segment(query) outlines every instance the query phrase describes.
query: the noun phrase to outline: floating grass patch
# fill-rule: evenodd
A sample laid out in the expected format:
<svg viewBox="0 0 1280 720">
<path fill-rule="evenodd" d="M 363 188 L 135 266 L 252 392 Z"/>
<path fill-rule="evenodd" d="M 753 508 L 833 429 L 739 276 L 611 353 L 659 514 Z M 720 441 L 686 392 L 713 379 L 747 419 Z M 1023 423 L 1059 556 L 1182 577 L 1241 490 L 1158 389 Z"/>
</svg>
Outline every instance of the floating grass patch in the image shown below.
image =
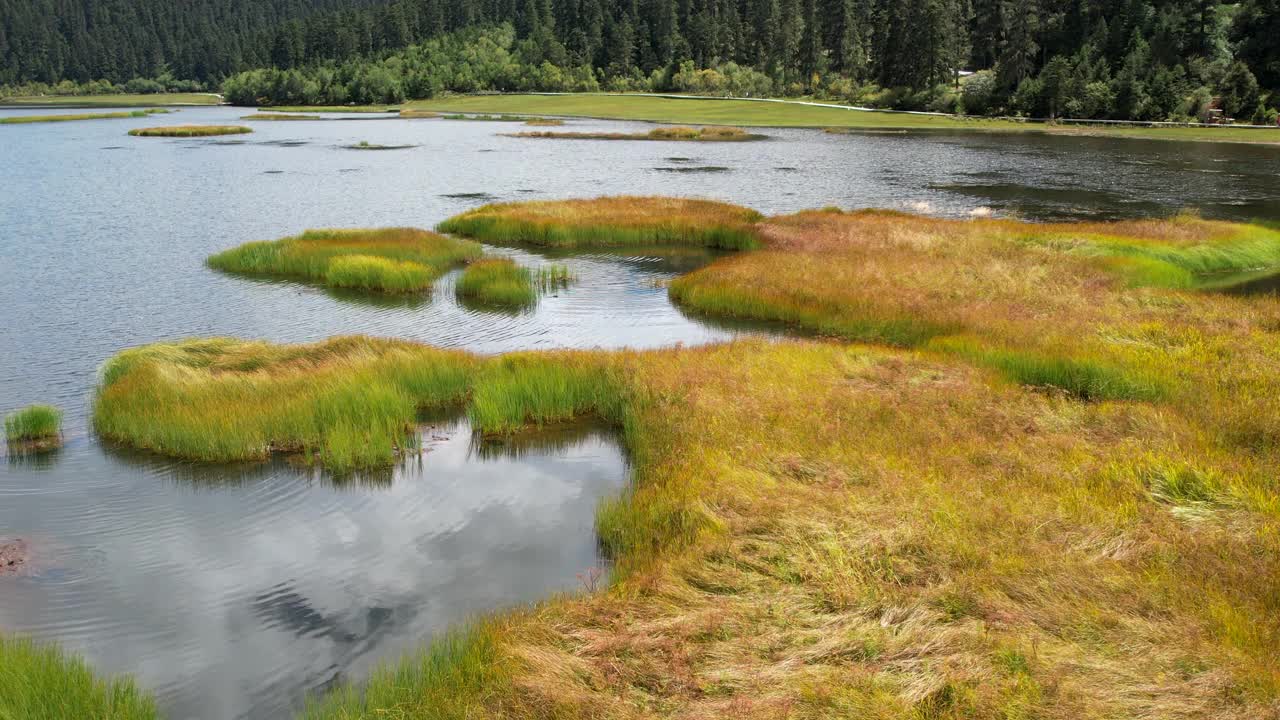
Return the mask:
<svg viewBox="0 0 1280 720">
<path fill-rule="evenodd" d="M 276 112 L 259 112 L 240 117 L 244 120 L 275 121 L 319 120 L 323 119 L 317 115 Z"/>
<path fill-rule="evenodd" d="M 479 256 L 482 250 L 475 243 L 441 236 L 428 231 L 410 228 L 387 228 L 383 229 L 343 229 L 309 230 L 300 235 L 269 242 L 251 242 L 209 257 L 206 263 L 212 268 L 231 273 L 292 278 L 338 287 L 389 293 L 415 292 L 428 289 L 436 278 L 451 268 Z"/>
<path fill-rule="evenodd" d="M 354 150 L 368 150 L 372 151 L 408 149 L 416 147 L 416 145 L 410 144 L 391 145 L 371 143 L 367 141 L 360 141 L 359 143 L 343 146 L 344 148 Z"/>
<path fill-rule="evenodd" d="M 537 302 L 537 293 L 533 274 L 529 269 L 517 265 L 513 260 L 506 258 L 486 258 L 470 263 L 457 281 L 456 290 L 458 296 L 479 304 L 513 308 L 529 307 Z"/>
<path fill-rule="evenodd" d="M 746 208 L 712 201 L 675 198 L 620 196 L 586 200 L 540 201 L 486 205 L 448 219 L 438 226 L 441 231 L 496 243 L 525 243 L 549 247 L 601 247 L 625 245 L 691 245 L 740 250 L 758 246 L 759 240 L 754 225 L 761 215 Z"/>
<path fill-rule="evenodd" d="M 439 118 L 440 114 L 434 111 L 418 110 L 405 108 L 399 111 L 399 117 L 406 119 L 430 119 Z"/>
<path fill-rule="evenodd" d="M 158 716 L 153 697 L 140 690 L 129 678 L 106 679 L 95 676 L 82 658 L 61 652 L 56 646 L 36 644 L 33 640 L 0 634 L 0 718 L 28 720 L 61 720 L 65 718 L 96 718 L 115 720 L 155 720 Z"/>
<path fill-rule="evenodd" d="M 673 141 L 694 141 L 723 142 L 761 140 L 767 137 L 763 135 L 753 134 L 739 128 L 723 127 L 705 127 L 701 128 L 683 127 L 663 127 L 640 133 L 529 131 L 511 134 L 512 137 L 555 139 Z"/>
<path fill-rule="evenodd" d="M 32 405 L 12 413 L 5 417 L 6 439 L 11 442 L 57 439 L 61 431 L 62 412 L 55 407 L 47 405 Z"/>
<path fill-rule="evenodd" d="M 566 122 L 564 120 L 556 118 L 533 118 L 526 120 L 524 124 L 530 126 L 563 126 Z"/>
<path fill-rule="evenodd" d="M 493 122 L 516 122 L 527 123 L 538 118 L 517 115 L 499 114 L 445 114 L 440 117 L 449 120 L 482 121 Z"/>
<path fill-rule="evenodd" d="M 171 126 L 133 129 L 129 131 L 129 135 L 141 137 L 199 137 L 244 134 L 251 133 L 253 129 L 242 126 L 187 125 L 186 125 Z"/>
<path fill-rule="evenodd" d="M 399 106 L 373 105 L 352 105 L 348 106 L 339 105 L 337 106 L 273 106 L 261 109 L 281 113 L 362 113 L 367 114 L 390 113 L 396 113 L 400 111 Z"/>
<path fill-rule="evenodd" d="M 162 114 L 171 112 L 169 109 L 152 109 L 116 112 L 48 115 L 27 115 L 4 117 L 0 117 L 0 124 L 17 124 L 51 122 L 60 122 L 86 120 L 132 118 L 144 117 L 154 114 Z"/>
</svg>

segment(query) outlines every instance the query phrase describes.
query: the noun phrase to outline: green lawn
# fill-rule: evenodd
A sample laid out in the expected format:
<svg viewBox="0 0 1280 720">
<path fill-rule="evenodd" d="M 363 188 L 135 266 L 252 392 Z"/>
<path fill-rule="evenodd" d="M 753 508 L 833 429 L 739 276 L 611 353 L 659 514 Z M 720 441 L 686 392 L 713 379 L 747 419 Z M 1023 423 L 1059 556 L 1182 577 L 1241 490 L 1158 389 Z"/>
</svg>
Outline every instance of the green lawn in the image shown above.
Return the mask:
<svg viewBox="0 0 1280 720">
<path fill-rule="evenodd" d="M 639 95 L 576 94 L 572 95 L 490 95 L 446 97 L 412 102 L 409 107 L 436 111 L 577 116 L 608 119 L 623 119 L 670 123 L 720 124 L 762 127 L 836 127 L 862 129 L 963 130 L 1018 132 L 1042 132 L 1197 141 L 1205 140 L 1262 143 L 1280 143 L 1280 131 L 1233 128 L 1121 128 L 1086 126 L 1055 127 L 1006 120 L 978 119 L 856 110 L 788 103 L 729 99 L 702 99 Z"/>
<path fill-rule="evenodd" d="M 192 105 L 216 105 L 221 103 L 221 97 L 213 94 L 199 93 L 159 93 L 157 94 L 121 94 L 74 96 L 24 96 L 0 97 L 0 106 L 67 107 L 71 108 L 157 106 Z"/>
</svg>

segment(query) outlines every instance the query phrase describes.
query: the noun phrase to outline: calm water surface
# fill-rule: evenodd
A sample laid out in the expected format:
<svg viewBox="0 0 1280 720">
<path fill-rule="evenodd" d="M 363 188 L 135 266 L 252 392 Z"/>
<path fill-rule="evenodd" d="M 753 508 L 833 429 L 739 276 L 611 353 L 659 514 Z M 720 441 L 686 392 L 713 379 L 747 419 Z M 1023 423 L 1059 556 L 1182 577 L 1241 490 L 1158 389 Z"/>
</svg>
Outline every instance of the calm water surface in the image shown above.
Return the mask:
<svg viewBox="0 0 1280 720">
<path fill-rule="evenodd" d="M 617 442 L 596 428 L 567 428 L 526 447 L 484 445 L 458 420 L 423 429 L 425 453 L 382 475 L 341 482 L 279 462 L 245 466 L 193 466 L 103 446 L 88 431 L 87 412 L 98 366 L 122 347 L 188 336 L 227 335 L 297 343 L 349 332 L 393 336 L 486 353 L 552 347 L 649 347 L 722 341 L 745 331 L 688 318 L 668 302 L 662 282 L 709 261 L 707 254 L 610 253 L 553 257 L 502 249 L 523 264 L 566 263 L 581 281 L 522 314 L 477 312 L 454 301 L 452 273 L 426 299 L 373 301 L 294 283 L 250 281 L 209 272 L 201 263 L 211 253 L 249 240 L 274 239 L 309 227 L 432 226 L 447 216 L 489 201 L 643 192 L 712 197 L 775 213 L 828 205 L 899 208 L 961 217 L 981 207 L 1030 219 L 1108 218 L 1161 215 L 1192 207 L 1210 217 L 1280 220 L 1280 150 L 1266 147 L 1037 136 L 954 134 L 825 134 L 816 131 L 768 130 L 768 142 L 729 144 L 524 140 L 499 136 L 524 127 L 508 123 L 353 118 L 349 121 L 256 122 L 253 135 L 189 140 L 128 137 L 128 128 L 162 124 L 234 122 L 245 111 L 203 107 L 149 118 L 0 127 L 0 413 L 37 401 L 66 408 L 67 448 L 40 460 L 0 460 L 0 539 L 22 537 L 33 547 L 29 574 L 0 578 L 0 627 L 63 642 L 106 672 L 133 672 L 158 694 L 169 718 L 286 718 L 302 696 L 342 677 L 356 677 L 465 616 L 575 588 L 580 573 L 601 565 L 591 525 L 596 502 L 621 488 L 628 474 Z M 569 130 L 648 128 L 636 123 L 572 121 Z M 342 148 L 363 141 L 416 147 L 377 152 Z M 49 113 L 45 110 L 0 110 L 0 114 Z"/>
</svg>

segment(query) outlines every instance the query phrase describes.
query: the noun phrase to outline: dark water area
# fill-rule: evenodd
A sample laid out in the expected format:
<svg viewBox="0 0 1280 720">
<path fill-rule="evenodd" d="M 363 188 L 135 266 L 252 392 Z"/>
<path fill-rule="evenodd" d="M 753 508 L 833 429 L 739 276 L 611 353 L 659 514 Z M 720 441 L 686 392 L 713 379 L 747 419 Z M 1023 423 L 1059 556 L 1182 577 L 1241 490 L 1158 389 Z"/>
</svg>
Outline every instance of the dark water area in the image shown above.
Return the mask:
<svg viewBox="0 0 1280 720">
<path fill-rule="evenodd" d="M 423 428 L 424 451 L 384 474 L 338 479 L 278 461 L 232 466 L 182 463 L 104 445 L 90 431 L 88 413 L 99 366 L 121 348 L 191 336 L 232 336 L 298 343 L 355 333 L 402 338 L 483 353 L 549 348 L 640 348 L 711 343 L 761 331 L 688 316 L 669 303 L 664 283 L 714 259 L 702 251 L 642 249 L 571 253 L 492 248 L 524 265 L 566 264 L 578 282 L 545 297 L 530 312 L 491 312 L 458 303 L 451 272 L 426 297 L 374 298 L 307 285 L 230 277 L 204 268 L 205 256 L 247 241 L 280 238 L 312 227 L 433 226 L 446 217 L 486 202 L 625 194 L 698 196 L 737 202 L 769 214 L 826 206 L 895 208 L 958 217 L 992 212 L 1037 220 L 1162 216 L 1193 208 L 1211 218 L 1280 220 L 1280 148 L 1025 135 L 911 133 L 830 135 L 814 130 L 766 130 L 767 142 L 683 144 L 504 138 L 507 122 L 431 120 L 240 122 L 244 109 L 196 108 L 146 118 L 0 126 L 0 414 L 37 401 L 64 408 L 66 447 L 48 456 L 0 456 L 0 542 L 21 537 L 32 554 L 22 574 L 0 577 L 0 629 L 60 642 L 106 673 L 130 672 L 158 694 L 167 718 L 286 718 L 302 696 L 341 678 L 357 678 L 467 616 L 578 589 L 580 574 L 605 564 L 594 539 L 593 509 L 627 482 L 626 459 L 612 434 L 596 426 L 561 429 L 502 444 L 479 442 L 459 419 Z M 256 132 L 234 138 L 129 138 L 135 126 L 203 124 L 250 124 Z M 636 132 L 652 127 L 638 122 L 568 121 L 567 131 Z M 359 142 L 404 148 L 385 152 L 350 152 Z M 50 112 L 0 109 L 0 115 Z"/>
</svg>

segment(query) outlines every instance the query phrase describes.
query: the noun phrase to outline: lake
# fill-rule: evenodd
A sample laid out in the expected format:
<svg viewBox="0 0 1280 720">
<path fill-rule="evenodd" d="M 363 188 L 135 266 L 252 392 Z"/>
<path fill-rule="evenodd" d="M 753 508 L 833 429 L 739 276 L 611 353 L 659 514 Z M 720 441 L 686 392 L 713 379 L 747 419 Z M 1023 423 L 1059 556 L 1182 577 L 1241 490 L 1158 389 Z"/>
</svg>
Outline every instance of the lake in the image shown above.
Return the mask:
<svg viewBox="0 0 1280 720">
<path fill-rule="evenodd" d="M 121 348 L 167 339 L 221 335 L 299 343 L 352 332 L 397 337 L 485 353 L 556 347 L 649 347 L 716 342 L 766 330 L 705 322 L 670 305 L 663 283 L 714 258 L 708 253 L 636 251 L 549 256 L 515 249 L 495 250 L 528 265 L 565 263 L 580 280 L 524 313 L 485 313 L 457 303 L 452 291 L 456 273 L 443 277 L 430 298 L 374 300 L 289 282 L 251 281 L 205 269 L 206 255 L 251 240 L 276 239 L 310 227 L 427 226 L 483 202 L 631 193 L 705 196 L 776 213 L 829 205 L 896 208 L 959 217 L 988 210 L 1034 220 L 1160 216 L 1191 208 L 1213 218 L 1280 220 L 1280 148 L 1032 135 L 862 133 L 831 135 L 812 130 L 765 129 L 770 140 L 748 143 L 607 142 L 519 139 L 499 135 L 525 129 L 516 123 L 354 117 L 341 121 L 252 122 L 253 135 L 185 140 L 128 137 L 129 128 L 168 124 L 232 124 L 246 110 L 199 107 L 147 118 L 0 126 L 0 413 L 41 401 L 66 409 L 66 448 L 43 458 L 6 457 L 0 464 L 0 539 L 22 537 L 33 550 L 29 572 L 0 579 L 0 628 L 61 642 L 105 672 L 132 672 L 159 696 L 168 718 L 276 718 L 336 679 L 358 677 L 467 616 L 584 588 L 580 577 L 606 565 L 592 533 L 596 503 L 625 487 L 626 457 L 608 430 L 591 426 L 557 428 L 526 444 L 483 442 L 458 418 L 443 418 L 422 430 L 423 450 L 385 473 L 340 481 L 281 461 L 227 467 L 182 463 L 104 445 L 91 434 L 87 417 L 98 367 Z M 628 132 L 652 127 L 639 123 L 571 120 L 563 130 Z M 360 141 L 413 148 L 383 151 L 346 150 Z M 42 114 L 41 110 L 0 110 L 0 114 Z"/>
</svg>

